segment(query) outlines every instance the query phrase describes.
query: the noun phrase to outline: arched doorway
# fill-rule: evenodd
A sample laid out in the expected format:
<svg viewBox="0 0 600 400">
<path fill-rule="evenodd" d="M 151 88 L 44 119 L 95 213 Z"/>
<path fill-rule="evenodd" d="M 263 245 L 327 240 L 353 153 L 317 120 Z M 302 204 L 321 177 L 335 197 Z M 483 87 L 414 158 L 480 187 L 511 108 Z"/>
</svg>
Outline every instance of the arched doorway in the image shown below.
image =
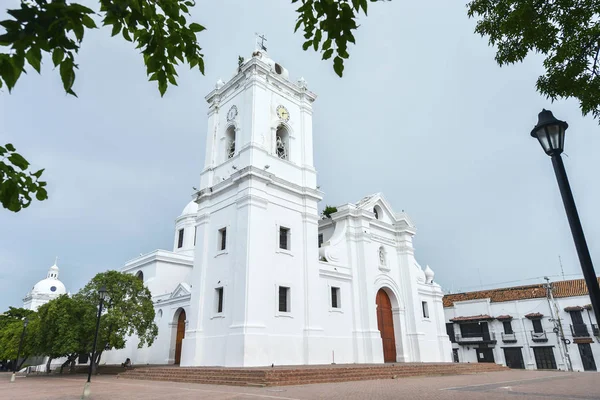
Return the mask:
<svg viewBox="0 0 600 400">
<path fill-rule="evenodd" d="M 185 335 L 185 328 L 186 314 L 182 308 L 178 316 L 177 325 L 174 362 L 176 364 L 180 364 L 181 359 L 182 341 Z"/>
<path fill-rule="evenodd" d="M 376 301 L 377 307 L 377 316 L 378 328 L 381 334 L 384 357 L 384 362 L 396 362 L 396 350 L 394 328 L 393 322 L 392 307 L 390 299 L 387 293 L 381 288 L 377 293 Z"/>
</svg>

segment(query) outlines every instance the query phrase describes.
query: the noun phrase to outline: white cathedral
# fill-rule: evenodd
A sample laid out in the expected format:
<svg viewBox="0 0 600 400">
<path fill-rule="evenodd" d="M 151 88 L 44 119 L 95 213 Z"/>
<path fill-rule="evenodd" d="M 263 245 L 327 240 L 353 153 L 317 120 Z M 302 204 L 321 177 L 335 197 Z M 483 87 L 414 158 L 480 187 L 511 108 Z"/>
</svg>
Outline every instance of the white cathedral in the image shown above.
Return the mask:
<svg viewBox="0 0 600 400">
<path fill-rule="evenodd" d="M 238 68 L 234 77 L 226 83 L 219 81 L 206 98 L 209 105 L 205 165 L 200 177 L 200 189 L 176 220 L 173 251 L 156 250 L 127 262 L 121 271 L 137 275 L 152 292 L 159 332 L 153 346 L 138 349 L 136 337 L 130 338 L 125 349 L 105 353 L 102 363 L 115 364 L 130 358 L 134 364 L 178 364 L 182 366 L 214 366 L 243 367 L 277 365 L 451 361 L 451 344 L 446 333 L 441 288 L 433 280 L 433 271 L 428 267 L 423 270 L 415 259 L 412 241 L 416 229 L 406 213 L 395 213 L 381 194 L 367 196 L 358 202 L 339 206 L 330 218 L 320 218 L 317 206 L 323 195 L 318 189 L 313 159 L 312 107 L 317 95 L 308 90 L 305 80 L 290 81 L 288 71 L 262 51 L 257 51 Z"/>
</svg>

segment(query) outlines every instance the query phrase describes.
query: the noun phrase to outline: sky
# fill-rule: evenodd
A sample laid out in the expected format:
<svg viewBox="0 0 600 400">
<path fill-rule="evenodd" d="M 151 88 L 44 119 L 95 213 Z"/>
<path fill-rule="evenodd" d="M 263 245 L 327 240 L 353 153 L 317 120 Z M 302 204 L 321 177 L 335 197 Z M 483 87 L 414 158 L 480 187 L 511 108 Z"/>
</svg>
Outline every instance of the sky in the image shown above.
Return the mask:
<svg viewBox="0 0 600 400">
<path fill-rule="evenodd" d="M 320 206 L 353 203 L 370 194 L 381 191 L 397 212 L 405 210 L 416 224 L 415 255 L 421 266 L 430 265 L 444 290 L 454 292 L 540 281 L 544 275 L 561 280 L 560 255 L 566 279 L 580 277 L 580 268 L 549 158 L 530 133 L 542 108 L 550 108 L 557 118 L 568 121 L 564 159 L 592 256 L 600 270 L 600 188 L 598 184 L 600 135 L 597 121 L 582 116 L 576 100 L 550 102 L 535 91 L 535 81 L 542 72 L 542 58 L 534 54 L 520 64 L 499 68 L 487 40 L 474 33 L 475 21 L 467 17 L 465 5 L 461 1 L 393 2 L 369 3 L 369 16 L 362 19 L 342 79 L 336 76 L 330 63 L 313 50 L 302 51 L 303 34 L 294 34 L 295 6 L 285 0 L 198 0 L 190 19 L 208 27 L 198 36 L 205 55 L 206 76 L 181 65 L 178 83 L 161 98 L 154 82 L 148 82 L 140 53 L 119 36 L 111 38 L 109 28 L 87 31 L 77 61 L 76 98 L 64 94 L 59 76 L 46 56 L 40 76 L 32 70 L 22 76 L 12 93 L 0 91 L 0 143 L 11 143 L 37 168 L 44 168 L 50 197 L 18 213 L 0 210 L 0 309 L 21 305 L 24 296 L 59 256 L 60 278 L 71 292 L 76 292 L 98 272 L 120 268 L 128 260 L 158 248 L 172 249 L 175 219 L 190 199 L 204 163 L 207 105 L 204 98 L 218 79 L 230 80 L 239 56 L 249 57 L 254 49 L 255 32 L 265 33 L 270 57 L 288 69 L 294 81 L 302 76 L 319 99 L 314 103 L 314 153 L 319 185 L 325 196 Z M 0 18 L 5 16 L 3 8 L 19 5 L 19 0 L 3 1 Z M 97 9 L 98 2 L 82 0 Z"/>
</svg>

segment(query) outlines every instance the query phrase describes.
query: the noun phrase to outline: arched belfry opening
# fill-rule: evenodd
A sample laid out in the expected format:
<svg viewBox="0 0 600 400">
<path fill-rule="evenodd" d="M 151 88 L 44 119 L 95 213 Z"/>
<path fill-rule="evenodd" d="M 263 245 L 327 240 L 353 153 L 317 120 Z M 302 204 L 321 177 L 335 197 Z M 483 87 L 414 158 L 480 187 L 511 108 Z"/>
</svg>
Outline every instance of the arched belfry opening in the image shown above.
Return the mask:
<svg viewBox="0 0 600 400">
<path fill-rule="evenodd" d="M 383 350 L 384 362 L 397 362 L 396 349 L 396 337 L 394 327 L 394 316 L 392 310 L 392 303 L 387 292 L 382 288 L 377 293 L 376 299 L 377 309 L 377 317 L 378 329 L 381 334 Z"/>
<path fill-rule="evenodd" d="M 182 342 L 185 336 L 186 322 L 186 313 L 183 308 L 179 308 L 175 313 L 172 325 L 172 333 L 171 354 L 173 354 L 173 364 L 179 365 L 181 361 Z"/>
<path fill-rule="evenodd" d="M 276 129 L 275 144 L 275 153 L 280 159 L 289 160 L 289 132 L 285 126 L 281 125 Z"/>
<path fill-rule="evenodd" d="M 226 159 L 230 159 L 231 158 L 235 155 L 236 147 L 236 130 L 234 126 L 229 126 L 226 131 L 225 138 L 226 147 L 225 149 Z"/>
<path fill-rule="evenodd" d="M 135 276 L 141 281 L 144 282 L 144 276 L 142 271 L 138 271 Z"/>
</svg>

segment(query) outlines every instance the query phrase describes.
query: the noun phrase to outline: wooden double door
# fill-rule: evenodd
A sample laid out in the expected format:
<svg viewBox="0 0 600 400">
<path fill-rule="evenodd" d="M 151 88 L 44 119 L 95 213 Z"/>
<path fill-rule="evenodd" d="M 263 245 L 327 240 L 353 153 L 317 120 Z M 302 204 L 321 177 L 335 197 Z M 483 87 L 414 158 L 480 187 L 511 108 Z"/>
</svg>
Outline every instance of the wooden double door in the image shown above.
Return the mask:
<svg viewBox="0 0 600 400">
<path fill-rule="evenodd" d="M 378 328 L 381 334 L 384 357 L 384 362 L 396 362 L 396 354 L 395 337 L 391 302 L 389 297 L 383 289 L 380 289 L 377 294 L 376 298 L 377 310 L 377 316 Z"/>
<path fill-rule="evenodd" d="M 174 364 L 180 364 L 181 359 L 182 341 L 185 336 L 185 328 L 186 314 L 184 310 L 181 310 L 178 318 L 177 327 L 176 338 Z"/>
</svg>

